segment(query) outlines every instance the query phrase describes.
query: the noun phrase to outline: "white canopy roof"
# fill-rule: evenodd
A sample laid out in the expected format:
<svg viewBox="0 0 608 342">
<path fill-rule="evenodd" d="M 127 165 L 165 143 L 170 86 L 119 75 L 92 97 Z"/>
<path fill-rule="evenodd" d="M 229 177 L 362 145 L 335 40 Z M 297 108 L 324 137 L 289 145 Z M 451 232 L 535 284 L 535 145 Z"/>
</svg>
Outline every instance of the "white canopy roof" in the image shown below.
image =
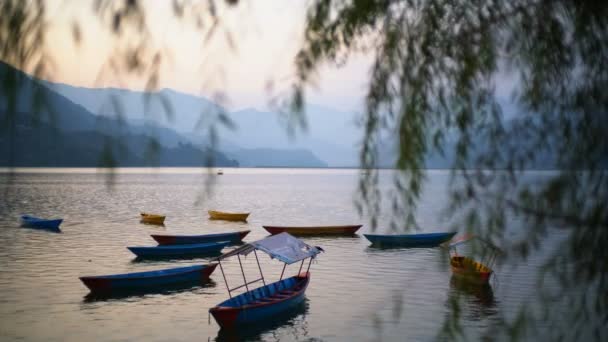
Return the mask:
<svg viewBox="0 0 608 342">
<path fill-rule="evenodd" d="M 257 249 L 266 253 L 273 258 L 276 258 L 284 263 L 291 264 L 310 257 L 314 257 L 321 252 L 318 248 L 309 245 L 287 233 L 282 233 L 249 243 L 219 257 L 220 260 L 235 255 L 246 255 Z"/>
</svg>

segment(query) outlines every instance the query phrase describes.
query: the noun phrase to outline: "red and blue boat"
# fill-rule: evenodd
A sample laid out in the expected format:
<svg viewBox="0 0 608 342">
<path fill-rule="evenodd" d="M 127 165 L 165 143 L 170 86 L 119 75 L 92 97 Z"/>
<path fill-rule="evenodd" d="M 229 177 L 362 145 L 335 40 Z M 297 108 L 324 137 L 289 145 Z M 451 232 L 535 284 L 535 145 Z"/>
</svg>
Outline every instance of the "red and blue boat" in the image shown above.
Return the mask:
<svg viewBox="0 0 608 342">
<path fill-rule="evenodd" d="M 30 228 L 43 229 L 59 231 L 59 227 L 63 220 L 64 219 L 45 219 L 32 216 L 28 215 L 21 215 L 21 226 Z"/>
<path fill-rule="evenodd" d="M 151 237 L 158 242 L 159 245 L 170 245 L 193 244 L 216 242 L 222 242 L 224 241 L 232 243 L 230 244 L 240 243 L 245 236 L 250 233 L 250 230 L 245 230 L 243 231 L 233 232 L 201 235 L 162 235 L 152 234 Z"/>
<path fill-rule="evenodd" d="M 244 326 L 270 319 L 285 312 L 301 303 L 305 298 L 305 292 L 310 282 L 310 266 L 313 258 L 323 250 L 319 247 L 313 247 L 286 233 L 281 233 L 243 246 L 223 255 L 217 259 L 230 297 L 209 310 L 211 314 L 222 329 L 230 329 L 240 326 Z M 266 284 L 257 256 L 256 249 L 264 252 L 284 263 L 280 279 L 275 282 Z M 229 287 L 220 261 L 230 256 L 237 256 L 243 276 L 244 284 L 233 288 Z M 260 278 L 248 282 L 243 271 L 240 255 L 246 255 L 254 251 L 260 274 Z M 301 261 L 298 273 L 294 276 L 283 279 L 285 266 Z M 263 282 L 263 286 L 250 290 L 249 285 L 259 281 Z M 232 292 L 243 287 L 247 288 L 245 292 L 236 296 L 232 296 Z M 305 259 L 309 259 L 307 270 L 302 272 Z"/>
<path fill-rule="evenodd" d="M 166 269 L 150 271 L 120 274 L 96 276 L 85 276 L 79 278 L 92 293 L 99 294 L 105 294 L 122 291 L 146 291 L 152 289 L 159 289 L 180 284 L 202 284 L 208 281 L 210 275 L 215 269 L 217 265 L 216 263 L 205 265 L 199 265 Z"/>
<path fill-rule="evenodd" d="M 367 234 L 363 234 L 373 245 L 390 247 L 394 246 L 407 247 L 435 247 L 452 239 L 457 232 L 440 232 L 438 233 L 412 234 L 400 235 L 389 235 Z"/>
<path fill-rule="evenodd" d="M 126 247 L 139 258 L 165 258 L 169 257 L 174 258 L 185 257 L 200 256 L 220 253 L 223 248 L 230 244 L 229 242 L 214 242 L 210 243 L 181 245 L 154 246 L 150 247 Z"/>
</svg>

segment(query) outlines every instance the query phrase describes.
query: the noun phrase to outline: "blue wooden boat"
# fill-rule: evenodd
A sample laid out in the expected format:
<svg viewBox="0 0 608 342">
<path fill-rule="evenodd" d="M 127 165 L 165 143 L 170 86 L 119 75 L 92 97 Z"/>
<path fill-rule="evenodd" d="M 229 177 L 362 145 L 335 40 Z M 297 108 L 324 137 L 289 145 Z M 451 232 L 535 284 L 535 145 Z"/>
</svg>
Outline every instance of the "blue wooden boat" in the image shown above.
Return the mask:
<svg viewBox="0 0 608 342">
<path fill-rule="evenodd" d="M 208 310 L 222 329 L 230 329 L 238 326 L 256 323 L 284 313 L 289 309 L 301 303 L 304 299 L 304 295 L 310 280 L 309 270 L 313 258 L 323 250 L 319 247 L 312 247 L 286 233 L 281 233 L 244 245 L 217 258 L 230 298 Z M 257 256 L 256 250 L 260 250 L 285 263 L 279 281 L 266 284 Z M 228 287 L 221 260 L 231 256 L 238 256 L 243 276 L 244 284 L 233 288 Z M 240 255 L 246 255 L 254 251 L 260 274 L 260 278 L 248 282 L 243 271 Z M 300 261 L 300 267 L 297 275 L 283 279 L 285 266 Z M 231 292 L 244 287 L 246 288 L 246 292 L 233 297 Z M 249 285 L 259 281 L 263 282 L 263 286 L 250 290 Z M 310 259 L 306 270 L 302 271 L 305 259 Z"/>
<path fill-rule="evenodd" d="M 35 217 L 28 215 L 21 215 L 21 224 L 23 227 L 54 230 L 59 230 L 59 227 L 63 220 L 64 219 L 44 219 Z"/>
<path fill-rule="evenodd" d="M 209 280 L 209 275 L 213 272 L 217 265 L 216 263 L 207 265 L 199 265 L 166 269 L 151 271 L 99 276 L 88 276 L 80 277 L 80 280 L 89 288 L 92 293 L 107 293 L 119 291 L 126 291 L 147 290 L 151 288 L 160 288 L 173 285 L 187 283 L 193 283 L 201 284 Z"/>
<path fill-rule="evenodd" d="M 380 246 L 391 246 L 414 247 L 434 247 L 439 245 L 452 239 L 456 232 L 442 232 L 438 233 L 415 234 L 399 235 L 391 235 L 363 234 L 373 245 Z"/>
<path fill-rule="evenodd" d="M 214 242 L 221 242 L 226 241 L 232 243 L 239 243 L 251 231 L 249 230 L 242 231 L 225 233 L 198 235 L 158 235 L 154 234 L 150 236 L 160 244 L 158 245 L 169 245 L 192 244 L 196 244 Z"/>
<path fill-rule="evenodd" d="M 195 256 L 218 253 L 230 243 L 228 242 L 215 242 L 213 243 L 194 244 L 182 245 L 154 246 L 152 247 L 126 247 L 139 258 L 151 258 L 174 257 L 186 257 Z"/>
<path fill-rule="evenodd" d="M 301 303 L 304 299 L 305 292 L 310 280 L 310 276 L 309 272 L 304 272 L 299 275 L 284 279 L 252 290 L 231 298 L 219 304 L 210 310 L 210 312 L 221 327 L 227 329 L 233 328 L 238 325 L 251 324 L 268 318 L 280 313 Z"/>
</svg>

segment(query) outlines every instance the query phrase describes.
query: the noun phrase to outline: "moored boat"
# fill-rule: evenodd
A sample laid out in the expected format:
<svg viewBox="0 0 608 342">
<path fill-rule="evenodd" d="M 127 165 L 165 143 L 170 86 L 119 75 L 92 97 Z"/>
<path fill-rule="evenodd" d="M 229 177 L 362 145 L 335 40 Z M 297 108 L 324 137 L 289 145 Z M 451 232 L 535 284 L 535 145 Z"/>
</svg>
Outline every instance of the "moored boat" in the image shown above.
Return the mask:
<svg viewBox="0 0 608 342">
<path fill-rule="evenodd" d="M 126 247 L 139 258 L 151 258 L 174 257 L 184 257 L 208 255 L 218 253 L 230 243 L 228 242 L 213 242 L 209 243 L 197 244 L 175 245 L 144 247 Z"/>
<path fill-rule="evenodd" d="M 140 212 L 141 221 L 139 222 L 151 224 L 163 225 L 166 217 L 165 215 L 146 213 L 142 212 L 141 214 Z"/>
<path fill-rule="evenodd" d="M 29 215 L 21 215 L 21 226 L 31 228 L 43 229 L 54 230 L 58 231 L 59 227 L 63 220 L 64 219 L 45 219 L 36 217 Z"/>
<path fill-rule="evenodd" d="M 150 271 L 120 274 L 96 276 L 85 276 L 79 278 L 89 289 L 92 293 L 107 293 L 119 291 L 127 291 L 148 290 L 152 288 L 157 289 L 178 284 L 190 283 L 195 284 L 202 284 L 208 280 L 210 275 L 215 269 L 218 264 L 213 264 L 182 267 Z"/>
<path fill-rule="evenodd" d="M 224 241 L 232 243 L 239 243 L 251 230 L 246 230 L 244 231 L 199 235 L 164 235 L 152 234 L 151 237 L 158 242 L 159 245 L 169 245 L 192 244 L 196 244 L 214 242 L 220 242 Z"/>
<path fill-rule="evenodd" d="M 475 236 L 466 236 L 449 245 L 450 251 L 450 265 L 454 276 L 464 281 L 476 284 L 486 284 L 488 283 L 493 272 L 492 267 L 496 260 L 497 255 L 501 253 L 500 249 L 489 242 Z M 482 242 L 485 248 L 481 256 L 483 261 L 479 262 L 469 257 L 458 254 L 457 247 L 463 244 L 468 243 L 473 239 Z"/>
<path fill-rule="evenodd" d="M 434 247 L 439 245 L 452 239 L 456 232 L 440 232 L 438 233 L 410 234 L 398 235 L 363 234 L 374 246 L 390 246 L 413 247 Z"/>
<path fill-rule="evenodd" d="M 241 221 L 245 222 L 250 214 L 251 213 L 246 213 L 226 212 L 214 210 L 209 210 L 208 212 L 210 220 L 211 219 L 216 220 L 237 221 Z"/>
<path fill-rule="evenodd" d="M 318 247 L 312 247 L 288 234 L 284 233 L 268 237 L 245 245 L 223 255 L 217 259 L 228 290 L 230 298 L 208 310 L 222 329 L 230 329 L 238 326 L 256 323 L 266 319 L 270 319 L 301 303 L 304 299 L 305 292 L 310 281 L 310 266 L 313 258 L 323 250 Z M 256 250 L 264 252 L 284 263 L 283 271 L 278 282 L 266 284 L 257 256 Z M 243 276 L 244 284 L 233 288 L 229 287 L 220 261 L 230 256 L 238 256 Z M 240 260 L 240 255 L 246 255 L 254 251 L 261 278 L 247 282 Z M 302 261 L 297 275 L 284 279 L 283 276 L 286 265 L 298 262 Z M 244 287 L 248 291 L 233 297 L 231 292 Z M 250 290 L 249 285 L 259 281 L 263 282 L 263 286 Z M 307 271 L 302 271 L 305 259 L 309 259 Z"/>
<path fill-rule="evenodd" d="M 294 235 L 353 235 L 363 225 L 353 225 L 331 226 L 269 226 L 265 225 L 263 226 L 271 235 L 279 234 L 285 232 Z"/>
</svg>

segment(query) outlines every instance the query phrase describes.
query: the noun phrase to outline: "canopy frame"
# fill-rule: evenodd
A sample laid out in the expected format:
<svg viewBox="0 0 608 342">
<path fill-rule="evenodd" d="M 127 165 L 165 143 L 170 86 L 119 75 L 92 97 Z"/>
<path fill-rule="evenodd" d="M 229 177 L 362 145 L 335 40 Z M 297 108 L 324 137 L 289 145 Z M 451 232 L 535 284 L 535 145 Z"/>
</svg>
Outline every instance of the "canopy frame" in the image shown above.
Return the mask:
<svg viewBox="0 0 608 342">
<path fill-rule="evenodd" d="M 256 250 L 260 250 L 268 254 L 273 258 L 275 257 L 284 263 L 280 278 L 282 280 L 287 265 L 301 260 L 301 262 L 298 274 L 300 274 L 306 259 L 310 259 L 308 264 L 307 271 L 308 273 L 313 259 L 323 250 L 319 247 L 312 247 L 286 233 L 282 233 L 270 237 L 247 244 L 220 256 L 216 259 L 220 267 L 221 272 L 230 298 L 232 298 L 232 292 L 245 287 L 247 292 L 249 292 L 249 285 L 261 281 L 265 287 L 266 283 Z M 237 256 L 243 279 L 243 284 L 230 288 L 222 265 L 221 260 L 234 255 Z M 252 252 L 254 253 L 256 261 L 261 277 L 251 281 L 247 281 L 240 255 L 246 255 Z M 277 240 L 285 240 L 285 242 L 293 244 L 297 242 L 297 246 L 306 250 L 306 253 L 303 252 L 291 251 L 295 254 L 289 255 L 289 251 L 280 254 L 280 250 L 273 250 L 262 243 L 270 239 Z M 296 257 L 294 259 L 289 257 Z"/>
</svg>

